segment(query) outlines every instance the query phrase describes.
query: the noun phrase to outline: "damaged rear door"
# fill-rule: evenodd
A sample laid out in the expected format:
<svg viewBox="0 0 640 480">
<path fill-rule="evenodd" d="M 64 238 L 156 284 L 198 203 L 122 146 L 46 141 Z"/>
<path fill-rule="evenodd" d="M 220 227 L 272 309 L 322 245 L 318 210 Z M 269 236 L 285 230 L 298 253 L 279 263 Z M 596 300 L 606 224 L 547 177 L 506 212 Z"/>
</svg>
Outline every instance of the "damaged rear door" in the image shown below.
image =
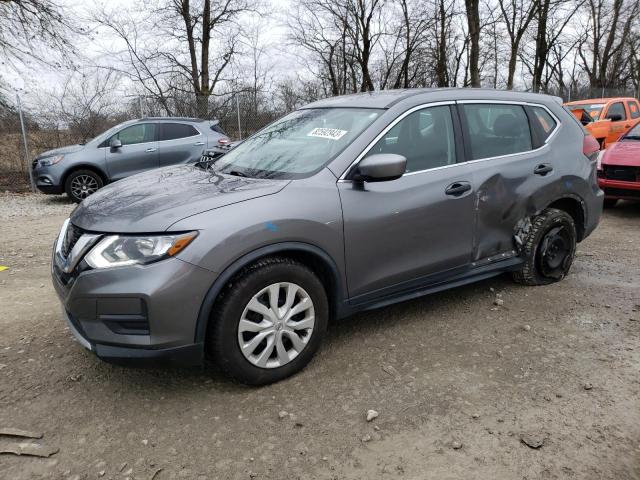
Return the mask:
<svg viewBox="0 0 640 480">
<path fill-rule="evenodd" d="M 483 101 L 465 101 L 458 104 L 465 137 L 465 148 L 471 169 L 476 193 L 475 200 L 476 224 L 473 251 L 473 261 L 476 266 L 501 260 L 517 255 L 514 236 L 522 220 L 535 213 L 544 202 L 545 187 L 554 181 L 554 161 L 549 148 L 543 148 L 547 140 L 556 129 L 557 121 L 546 108 L 509 102 Z"/>
</svg>

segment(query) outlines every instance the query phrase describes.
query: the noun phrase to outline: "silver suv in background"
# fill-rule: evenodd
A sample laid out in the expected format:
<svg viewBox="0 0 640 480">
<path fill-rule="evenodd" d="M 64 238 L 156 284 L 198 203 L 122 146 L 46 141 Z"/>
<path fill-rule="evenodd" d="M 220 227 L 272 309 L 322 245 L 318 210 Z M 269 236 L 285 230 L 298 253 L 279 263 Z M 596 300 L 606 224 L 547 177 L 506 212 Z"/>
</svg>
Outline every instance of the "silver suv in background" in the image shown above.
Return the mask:
<svg viewBox="0 0 640 480">
<path fill-rule="evenodd" d="M 217 159 L 147 172 L 113 184 L 83 201 L 63 226 L 54 249 L 52 277 L 69 325 L 79 342 L 102 358 L 113 361 L 166 359 L 181 363 L 202 363 L 205 353 L 233 377 L 250 385 L 278 381 L 305 367 L 321 344 L 329 320 L 509 272 L 523 285 L 545 285 L 562 280 L 570 270 L 577 245 L 597 227 L 603 207 L 603 192 L 598 188 L 595 159 L 600 147 L 556 98 L 543 95 L 474 89 L 384 91 L 325 99 L 306 106 L 269 125 Z M 355 339 L 353 348 L 362 348 L 361 339 Z"/>
<path fill-rule="evenodd" d="M 34 181 L 41 192 L 49 194 L 67 193 L 69 197 L 78 202 L 92 194 L 107 184 L 140 172 L 155 168 L 177 164 L 186 164 L 198 161 L 205 149 L 227 145 L 229 140 L 217 121 L 212 121 L 194 118 L 170 117 L 152 117 L 128 121 L 114 127 L 83 144 L 69 146 L 44 152 L 36 157 L 32 164 Z"/>
</svg>

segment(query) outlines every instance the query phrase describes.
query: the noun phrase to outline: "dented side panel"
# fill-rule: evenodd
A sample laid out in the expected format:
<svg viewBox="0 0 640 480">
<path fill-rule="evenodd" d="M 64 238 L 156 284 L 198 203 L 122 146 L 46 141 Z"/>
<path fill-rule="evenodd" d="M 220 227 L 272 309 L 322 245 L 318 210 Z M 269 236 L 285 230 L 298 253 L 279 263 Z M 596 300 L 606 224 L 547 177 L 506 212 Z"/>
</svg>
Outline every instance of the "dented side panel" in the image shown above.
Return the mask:
<svg viewBox="0 0 640 480">
<path fill-rule="evenodd" d="M 588 206 L 583 199 L 595 197 L 590 180 L 593 166 L 591 161 L 582 154 L 582 135 L 574 125 L 563 117 L 563 112 L 556 112 L 561 121 L 559 129 L 544 147 L 534 151 L 502 157 L 471 162 L 475 189 L 476 229 L 474 237 L 474 262 L 518 249 L 532 217 L 557 200 L 564 198 L 576 199 L 584 210 L 584 218 L 589 217 Z M 540 164 L 552 165 L 553 171 L 544 175 L 533 173 Z M 597 201 L 594 201 L 592 215 L 599 218 Z M 580 225 L 581 229 L 588 230 L 588 225 Z"/>
</svg>

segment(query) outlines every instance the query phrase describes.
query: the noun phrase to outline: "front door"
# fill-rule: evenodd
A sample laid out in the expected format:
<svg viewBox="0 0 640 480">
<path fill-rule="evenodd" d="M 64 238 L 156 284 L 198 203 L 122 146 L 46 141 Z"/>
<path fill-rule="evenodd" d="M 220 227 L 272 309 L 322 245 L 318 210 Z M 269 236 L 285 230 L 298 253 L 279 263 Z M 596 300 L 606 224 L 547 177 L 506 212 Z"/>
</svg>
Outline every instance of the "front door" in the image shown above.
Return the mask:
<svg viewBox="0 0 640 480">
<path fill-rule="evenodd" d="M 350 297 L 355 301 L 379 297 L 409 289 L 429 280 L 432 275 L 447 272 L 452 273 L 468 266 L 471 258 L 474 216 L 474 197 L 467 164 L 457 164 L 456 138 L 450 105 L 441 105 L 417 110 L 405 116 L 384 134 L 365 156 L 380 153 L 395 153 L 407 157 L 407 170 L 403 177 L 392 181 L 362 183 L 349 181 L 338 182 L 343 211 L 347 276 Z"/>
<path fill-rule="evenodd" d="M 109 175 L 112 180 L 116 180 L 150 169 L 158 167 L 158 143 L 156 137 L 156 131 L 157 125 L 154 123 L 139 123 L 127 127 L 117 133 L 107 142 L 106 147 L 107 151 L 106 156 L 107 167 Z M 110 147 L 110 141 L 114 138 L 120 139 L 122 146 L 116 148 Z"/>
<path fill-rule="evenodd" d="M 606 118 L 611 118 L 611 123 L 608 135 L 607 136 L 605 145 L 608 145 L 617 141 L 621 136 L 623 134 L 631 128 L 632 124 L 629 119 L 623 101 L 615 102 L 609 105 L 606 114 Z"/>
</svg>

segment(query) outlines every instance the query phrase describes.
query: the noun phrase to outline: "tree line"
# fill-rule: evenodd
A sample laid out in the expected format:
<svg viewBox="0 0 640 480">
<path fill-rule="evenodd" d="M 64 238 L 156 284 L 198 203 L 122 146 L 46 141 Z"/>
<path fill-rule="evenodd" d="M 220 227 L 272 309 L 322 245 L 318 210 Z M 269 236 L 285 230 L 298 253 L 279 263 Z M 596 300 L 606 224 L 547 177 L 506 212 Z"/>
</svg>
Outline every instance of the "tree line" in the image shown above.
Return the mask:
<svg viewBox="0 0 640 480">
<path fill-rule="evenodd" d="M 132 0 L 127 8 L 103 3 L 86 10 L 82 19 L 51 0 L 0 0 L 0 61 L 8 66 L 31 61 L 69 71 L 63 85 L 41 90 L 42 104 L 53 115 L 65 113 L 72 123 L 79 116 L 107 117 L 114 107 L 105 97 L 115 91 L 124 91 L 130 113 L 212 116 L 233 120 L 239 115 L 263 123 L 306 102 L 326 96 L 386 89 L 420 87 L 484 87 L 549 93 L 574 98 L 612 92 L 638 93 L 640 86 L 640 2 L 636 0 L 341 0 L 301 0 L 282 3 L 259 0 Z M 78 51 L 77 39 L 103 47 L 102 55 L 89 57 Z M 274 56 L 291 57 L 291 69 L 274 68 Z M 273 35 L 274 24 L 281 33 Z"/>
</svg>

